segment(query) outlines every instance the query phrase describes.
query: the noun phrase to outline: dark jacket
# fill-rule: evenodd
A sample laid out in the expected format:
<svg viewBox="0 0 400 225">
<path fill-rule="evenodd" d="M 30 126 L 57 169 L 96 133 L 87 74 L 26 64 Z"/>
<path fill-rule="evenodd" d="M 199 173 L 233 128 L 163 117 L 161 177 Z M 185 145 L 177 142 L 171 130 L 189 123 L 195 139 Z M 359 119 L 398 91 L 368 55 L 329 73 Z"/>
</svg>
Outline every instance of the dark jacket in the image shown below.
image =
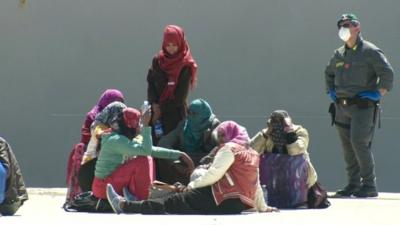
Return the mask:
<svg viewBox="0 0 400 225">
<path fill-rule="evenodd" d="M 192 77 L 192 75 L 189 67 L 184 67 L 181 72 L 179 77 L 177 86 L 174 94 L 174 98 L 168 100 L 161 105 L 160 104 L 161 112 L 161 122 L 163 127 L 164 135 L 175 129 L 177 125 L 182 119 L 186 117 L 187 113 L 188 103 L 188 94 Z M 168 75 L 161 69 L 159 65 L 158 58 L 154 57 L 150 68 L 148 72 L 147 79 L 148 84 L 147 93 L 147 97 L 150 104 L 155 103 L 159 103 L 159 100 L 168 82 Z"/>
<path fill-rule="evenodd" d="M 343 46 L 337 49 L 334 54 L 325 70 L 326 86 L 327 91 L 334 89 L 336 90 L 337 97 L 351 98 L 363 91 L 375 91 L 382 88 L 387 90 L 391 90 L 393 81 L 393 69 L 380 49 L 370 42 L 363 40 L 360 35 L 354 48 L 349 48 Z"/>
<path fill-rule="evenodd" d="M 4 165 L 7 169 L 8 172 L 7 177 L 7 184 L 4 202 L 0 205 L 5 205 L 15 203 L 13 202 L 21 201 L 21 203 L 28 199 L 28 196 L 25 185 L 20 168 L 13 152 L 10 146 L 4 139 L 0 137 L 0 160 Z"/>
</svg>

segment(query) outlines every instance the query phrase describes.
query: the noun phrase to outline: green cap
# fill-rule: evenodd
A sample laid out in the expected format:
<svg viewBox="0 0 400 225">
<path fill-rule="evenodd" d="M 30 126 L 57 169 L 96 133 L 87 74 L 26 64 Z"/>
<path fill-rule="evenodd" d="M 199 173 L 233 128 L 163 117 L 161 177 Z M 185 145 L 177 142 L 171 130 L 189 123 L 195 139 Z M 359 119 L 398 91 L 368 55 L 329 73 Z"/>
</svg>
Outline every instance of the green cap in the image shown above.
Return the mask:
<svg viewBox="0 0 400 225">
<path fill-rule="evenodd" d="M 358 22 L 359 22 L 359 21 L 356 15 L 351 13 L 349 13 L 345 14 L 341 15 L 341 16 L 338 21 L 337 24 L 338 28 L 340 24 L 345 21 Z"/>
</svg>

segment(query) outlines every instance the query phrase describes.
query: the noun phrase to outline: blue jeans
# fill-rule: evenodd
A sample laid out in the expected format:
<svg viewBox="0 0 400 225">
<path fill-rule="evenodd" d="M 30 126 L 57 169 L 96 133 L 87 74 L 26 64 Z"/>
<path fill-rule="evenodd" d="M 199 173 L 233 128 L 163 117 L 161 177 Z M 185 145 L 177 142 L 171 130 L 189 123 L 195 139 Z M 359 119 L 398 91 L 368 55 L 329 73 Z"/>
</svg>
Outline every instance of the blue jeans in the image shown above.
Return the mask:
<svg viewBox="0 0 400 225">
<path fill-rule="evenodd" d="M 5 197 L 6 186 L 7 174 L 7 168 L 2 164 L 4 163 L 0 162 L 0 204 L 4 201 Z"/>
</svg>

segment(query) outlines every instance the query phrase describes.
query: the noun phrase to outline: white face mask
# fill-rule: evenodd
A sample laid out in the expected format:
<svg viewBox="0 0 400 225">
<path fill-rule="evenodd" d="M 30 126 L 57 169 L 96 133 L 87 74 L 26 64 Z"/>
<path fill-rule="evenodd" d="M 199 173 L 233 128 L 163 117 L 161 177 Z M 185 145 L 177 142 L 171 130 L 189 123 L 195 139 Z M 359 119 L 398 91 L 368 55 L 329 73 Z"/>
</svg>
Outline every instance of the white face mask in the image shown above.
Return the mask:
<svg viewBox="0 0 400 225">
<path fill-rule="evenodd" d="M 350 30 L 349 28 L 341 27 L 338 33 L 338 35 L 342 41 L 343 40 L 345 42 L 347 42 L 351 36 Z"/>
</svg>

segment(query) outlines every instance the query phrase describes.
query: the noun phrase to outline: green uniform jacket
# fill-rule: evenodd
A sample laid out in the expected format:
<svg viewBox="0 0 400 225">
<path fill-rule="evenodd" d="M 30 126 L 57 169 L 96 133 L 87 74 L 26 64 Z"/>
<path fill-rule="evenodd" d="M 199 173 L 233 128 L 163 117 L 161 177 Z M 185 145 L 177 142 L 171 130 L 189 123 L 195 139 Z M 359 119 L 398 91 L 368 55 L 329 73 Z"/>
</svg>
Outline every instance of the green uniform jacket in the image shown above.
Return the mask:
<svg viewBox="0 0 400 225">
<path fill-rule="evenodd" d="M 393 81 L 393 70 L 390 64 L 387 60 L 382 51 L 373 44 L 364 40 L 359 36 L 356 45 L 351 49 L 344 46 L 337 49 L 334 54 L 325 70 L 326 86 L 327 91 L 334 89 L 336 92 L 337 97 L 351 98 L 355 96 L 360 92 L 365 91 L 375 91 L 382 88 L 387 90 L 391 90 Z"/>
</svg>

